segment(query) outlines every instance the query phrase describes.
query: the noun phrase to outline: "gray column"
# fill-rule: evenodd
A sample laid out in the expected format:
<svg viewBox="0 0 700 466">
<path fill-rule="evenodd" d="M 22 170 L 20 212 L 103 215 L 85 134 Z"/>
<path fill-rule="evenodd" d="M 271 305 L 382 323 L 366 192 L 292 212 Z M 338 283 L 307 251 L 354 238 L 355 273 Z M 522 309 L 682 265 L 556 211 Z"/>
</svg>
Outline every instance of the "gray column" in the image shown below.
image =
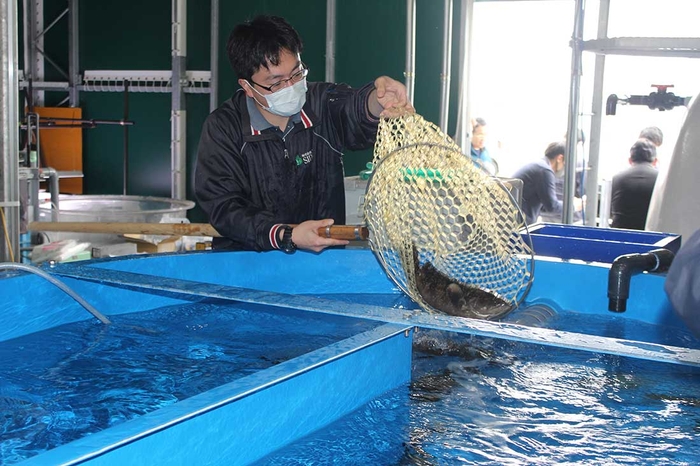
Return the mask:
<svg viewBox="0 0 700 466">
<path fill-rule="evenodd" d="M 603 105 L 604 74 L 606 55 L 597 53 L 595 61 L 593 94 L 592 99 L 592 115 L 590 132 L 589 161 L 590 170 L 586 173 L 584 189 L 587 199 L 585 211 L 585 225 L 595 226 L 598 214 L 598 184 L 600 141 L 604 103 Z M 607 39 L 610 0 L 600 0 L 597 39 Z M 601 222 L 609 217 L 609 212 L 603 212 L 604 207 L 601 203 Z M 602 227 L 607 227 L 608 223 L 601 223 Z"/>
<path fill-rule="evenodd" d="M 335 59 L 336 37 L 336 0 L 327 0 L 326 23 L 326 41 L 325 74 L 325 78 L 326 82 L 335 82 Z"/>
<path fill-rule="evenodd" d="M 447 133 L 448 128 L 450 84 L 451 76 L 451 56 L 453 5 L 452 0 L 444 0 L 444 6 L 443 29 L 443 63 L 441 77 L 440 119 L 439 120 L 439 125 L 443 132 Z"/>
<path fill-rule="evenodd" d="M 186 117 L 184 88 L 187 84 L 186 69 L 186 16 L 187 0 L 172 0 L 172 24 L 173 28 L 172 43 L 172 98 L 171 121 L 171 198 L 182 200 L 186 198 Z"/>
<path fill-rule="evenodd" d="M 210 101 L 210 111 L 214 111 L 219 105 L 218 101 L 219 51 L 219 37 L 220 27 L 219 23 L 220 11 L 220 4 L 219 0 L 211 0 L 211 36 L 210 40 L 211 44 L 210 59 L 210 72 L 211 72 L 209 85 Z"/>
<path fill-rule="evenodd" d="M 404 74 L 408 100 L 412 103 L 414 102 L 415 70 L 415 43 L 416 21 L 415 17 L 416 11 L 415 0 L 407 0 L 406 47 L 406 61 Z"/>
<path fill-rule="evenodd" d="M 0 207 L 5 215 L 0 215 L 0 223 L 2 227 L 0 246 L 0 261 L 7 262 L 11 260 L 20 262 L 19 237 L 20 224 L 19 195 L 18 124 L 19 118 L 18 112 L 17 25 L 17 2 L 13 0 L 0 0 L 0 46 L 2 57 L 0 67 L 0 150 L 2 157 L 2 164 L 0 168 Z"/>
<path fill-rule="evenodd" d="M 78 86 L 82 83 L 80 82 L 79 59 L 79 0 L 69 0 L 69 105 L 72 107 L 79 107 L 79 93 Z"/>
<path fill-rule="evenodd" d="M 567 147 L 563 201 L 563 223 L 572 225 L 573 221 L 576 168 L 576 153 L 578 134 L 579 103 L 583 45 L 583 26 L 585 5 L 585 0 L 576 0 L 574 28 L 571 44 L 572 48 L 571 82 L 570 84 L 569 105 L 568 126 L 566 146 Z"/>
<path fill-rule="evenodd" d="M 455 140 L 460 146 L 464 154 L 470 154 L 471 128 L 471 111 L 470 84 L 471 80 L 470 75 L 470 67 L 472 36 L 472 26 L 473 20 L 474 0 L 461 0 L 461 11 L 460 26 L 461 34 L 459 60 L 459 88 L 457 126 L 455 136 Z"/>
</svg>

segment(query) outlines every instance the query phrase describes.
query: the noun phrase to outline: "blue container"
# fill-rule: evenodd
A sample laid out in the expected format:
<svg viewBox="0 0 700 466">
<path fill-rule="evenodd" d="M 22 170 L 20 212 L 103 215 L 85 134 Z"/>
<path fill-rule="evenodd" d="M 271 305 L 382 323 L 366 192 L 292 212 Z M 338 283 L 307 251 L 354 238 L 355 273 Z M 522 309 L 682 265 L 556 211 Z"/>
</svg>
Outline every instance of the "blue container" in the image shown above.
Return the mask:
<svg viewBox="0 0 700 466">
<path fill-rule="evenodd" d="M 444 330 L 489 337 L 506 335 L 512 340 L 599 351 L 610 354 L 700 365 L 700 349 L 676 348 L 658 343 L 667 329 L 683 331 L 684 325 L 673 312 L 663 289 L 664 277 L 658 274 L 641 274 L 632 280 L 627 313 L 613 315 L 607 311 L 606 290 L 609 265 L 536 259 L 537 277 L 528 295 L 529 302 L 548 304 L 557 309 L 572 309 L 586 318 L 600 318 L 604 324 L 593 328 L 602 335 L 571 334 L 551 329 L 430 314 L 408 307 L 382 307 L 390 296 L 403 296 L 386 275 L 369 249 L 349 249 L 312 253 L 203 252 L 138 256 L 63 264 L 47 269 L 108 317 L 212 299 L 259 306 L 269 312 L 290 313 L 311 312 L 378 321 L 380 325 L 347 338 L 183 400 L 45 451 L 24 461 L 23 465 L 70 464 L 111 465 L 138 464 L 251 464 L 328 425 L 395 388 L 408 385 L 412 369 L 411 352 L 415 328 Z M 0 343 L 73 322 L 95 319 L 63 291 L 33 275 L 20 274 L 0 279 Z M 625 330 L 624 319 L 659 325 L 659 334 L 634 332 L 634 325 Z M 377 437 L 381 445 L 397 439 Z M 616 338 L 604 336 L 614 326 Z M 14 391 L 24 389 L 20 382 L 15 382 Z"/>
<path fill-rule="evenodd" d="M 567 260 L 574 259 L 590 262 L 612 263 L 619 256 L 624 254 L 641 253 L 660 248 L 666 248 L 677 254 L 681 244 L 681 236 L 665 233 L 620 229 L 609 229 L 585 226 L 581 226 L 558 224 L 538 223 L 529 227 L 533 250 L 536 255 L 554 257 Z"/>
</svg>

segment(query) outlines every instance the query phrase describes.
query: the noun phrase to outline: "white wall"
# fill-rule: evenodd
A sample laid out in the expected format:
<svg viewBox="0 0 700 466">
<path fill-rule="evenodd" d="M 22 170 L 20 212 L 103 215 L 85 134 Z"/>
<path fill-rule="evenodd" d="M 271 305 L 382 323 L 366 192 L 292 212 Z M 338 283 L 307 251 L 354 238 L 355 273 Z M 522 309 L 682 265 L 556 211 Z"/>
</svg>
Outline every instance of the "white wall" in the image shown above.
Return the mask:
<svg viewBox="0 0 700 466">
<path fill-rule="evenodd" d="M 508 176 L 523 164 L 540 157 L 548 143 L 562 138 L 566 131 L 571 73 L 571 51 L 569 43 L 573 30 L 574 0 L 556 1 L 479 2 L 475 4 L 472 67 L 472 102 L 475 116 L 483 116 L 489 124 L 489 137 L 487 145 L 500 164 L 501 174 Z M 679 96 L 696 96 L 700 91 L 700 59 L 638 57 L 609 55 L 606 59 L 604 98 L 613 93 L 622 98 L 629 95 L 646 95 L 655 90 L 651 84 L 674 84 L 669 91 Z M 648 37 L 699 37 L 700 0 L 611 0 L 608 36 L 613 37 L 631 36 Z M 658 154 L 661 166 L 670 156 L 686 112 L 684 106 L 663 112 L 642 106 L 618 105 L 616 116 L 604 116 L 601 138 L 600 179 L 609 179 L 618 171 L 626 167 L 629 149 L 644 126 L 658 126 L 664 131 L 665 141 Z M 584 53 L 581 98 L 581 127 L 589 134 L 594 63 L 594 53 Z M 598 2 L 588 0 L 585 18 L 585 39 L 595 38 L 598 19 Z"/>
</svg>

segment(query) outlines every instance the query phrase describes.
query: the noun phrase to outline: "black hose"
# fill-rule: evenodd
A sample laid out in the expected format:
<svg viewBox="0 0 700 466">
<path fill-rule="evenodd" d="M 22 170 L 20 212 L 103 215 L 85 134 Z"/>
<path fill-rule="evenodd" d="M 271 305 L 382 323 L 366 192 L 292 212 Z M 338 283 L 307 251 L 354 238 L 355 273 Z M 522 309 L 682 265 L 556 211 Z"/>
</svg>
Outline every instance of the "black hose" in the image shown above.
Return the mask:
<svg viewBox="0 0 700 466">
<path fill-rule="evenodd" d="M 667 249 L 660 248 L 644 253 L 628 254 L 617 257 L 614 261 L 609 272 L 607 293 L 609 300 L 609 310 L 615 312 L 622 312 L 626 311 L 626 303 L 629 296 L 629 292 L 631 276 L 644 271 L 651 272 L 665 272 L 670 266 L 674 257 L 674 253 Z"/>
</svg>

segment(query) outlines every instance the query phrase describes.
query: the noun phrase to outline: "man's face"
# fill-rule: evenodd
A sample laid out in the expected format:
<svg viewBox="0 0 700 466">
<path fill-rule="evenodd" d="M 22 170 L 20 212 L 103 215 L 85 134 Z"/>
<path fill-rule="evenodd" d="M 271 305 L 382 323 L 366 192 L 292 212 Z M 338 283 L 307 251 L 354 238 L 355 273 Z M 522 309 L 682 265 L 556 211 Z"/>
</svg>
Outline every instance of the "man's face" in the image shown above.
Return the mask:
<svg viewBox="0 0 700 466">
<path fill-rule="evenodd" d="M 485 143 L 486 134 L 486 130 L 485 126 L 479 126 L 473 131 L 472 138 L 472 144 L 475 149 L 479 150 L 483 148 Z"/>
<path fill-rule="evenodd" d="M 288 79 L 302 68 L 302 64 L 299 54 L 294 54 L 284 48 L 280 53 L 279 65 L 273 65 L 268 62 L 268 68 L 260 67 L 252 76 L 250 80 L 239 79 L 239 83 L 249 97 L 257 99 L 262 105 L 269 106 L 266 100 L 263 96 L 274 93 L 264 87 L 279 87 L 279 89 L 274 89 L 275 92 L 292 85 L 291 81 L 283 82 Z"/>
<path fill-rule="evenodd" d="M 564 170 L 565 166 L 565 155 L 561 154 L 557 156 L 556 160 L 557 162 L 555 172 L 561 172 Z"/>
</svg>

